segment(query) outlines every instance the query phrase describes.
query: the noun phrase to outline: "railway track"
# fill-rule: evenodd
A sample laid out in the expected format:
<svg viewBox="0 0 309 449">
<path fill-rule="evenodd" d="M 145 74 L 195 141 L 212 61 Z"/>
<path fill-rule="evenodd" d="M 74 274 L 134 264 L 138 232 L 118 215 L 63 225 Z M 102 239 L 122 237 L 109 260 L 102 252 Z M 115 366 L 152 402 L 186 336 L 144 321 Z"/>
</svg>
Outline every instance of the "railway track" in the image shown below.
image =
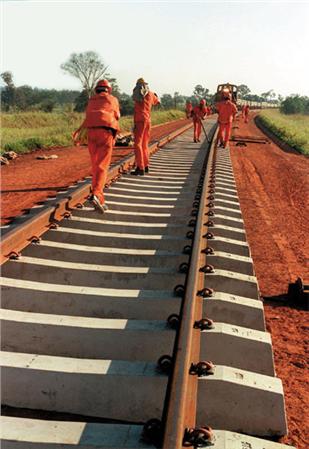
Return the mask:
<svg viewBox="0 0 309 449">
<path fill-rule="evenodd" d="M 166 139 L 165 146 L 151 157 L 151 174 L 144 177 L 134 177 L 125 172 L 133 160 L 129 159 L 111 169 L 111 183 L 106 196 L 110 210 L 103 217 L 95 213 L 86 199 L 89 188 L 89 181 L 60 195 L 56 202 L 22 221 L 4 235 L 2 247 L 3 262 L 2 271 L 2 448 L 46 449 L 57 448 L 138 448 L 161 447 L 168 449 L 211 446 L 215 449 L 274 449 L 288 447 L 272 441 L 287 432 L 281 381 L 275 376 L 270 336 L 265 330 L 263 310 L 242 220 L 228 151 L 203 143 L 200 147 L 192 142 L 192 130 L 183 133 L 172 141 Z M 215 134 L 215 121 L 208 120 L 208 133 Z"/>
</svg>

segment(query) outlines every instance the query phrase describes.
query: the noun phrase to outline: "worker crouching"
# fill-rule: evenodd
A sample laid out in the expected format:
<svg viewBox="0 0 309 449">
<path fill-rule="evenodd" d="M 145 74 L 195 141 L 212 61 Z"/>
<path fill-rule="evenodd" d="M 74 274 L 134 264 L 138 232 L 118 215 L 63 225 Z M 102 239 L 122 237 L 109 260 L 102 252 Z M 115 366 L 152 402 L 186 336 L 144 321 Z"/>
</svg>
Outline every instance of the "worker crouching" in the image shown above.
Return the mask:
<svg viewBox="0 0 309 449">
<path fill-rule="evenodd" d="M 159 104 L 160 102 L 157 95 L 149 90 L 148 83 L 145 82 L 143 78 L 138 79 L 135 87 L 133 91 L 134 109 L 134 135 L 135 161 L 136 169 L 130 174 L 143 176 L 145 172 L 149 173 L 149 151 L 148 147 L 150 135 L 151 123 L 151 110 L 153 106 Z"/>
<path fill-rule="evenodd" d="M 108 208 L 105 202 L 103 190 L 107 177 L 112 155 L 113 148 L 117 132 L 119 131 L 119 123 L 120 113 L 118 99 L 111 94 L 112 88 L 110 84 L 107 80 L 99 80 L 95 89 L 95 95 L 90 98 L 86 110 L 86 117 L 82 125 L 73 135 L 73 139 L 76 141 L 80 132 L 85 127 L 88 131 L 88 147 L 90 155 L 92 167 L 92 193 L 91 200 L 94 206 L 100 213 L 104 213 Z"/>
<path fill-rule="evenodd" d="M 192 111 L 191 114 L 193 120 L 194 130 L 194 139 L 193 137 L 194 142 L 200 142 L 201 130 L 202 126 L 202 122 L 201 122 L 205 117 L 207 114 L 206 100 L 202 99 L 199 104 L 199 105 L 195 106 Z"/>
<path fill-rule="evenodd" d="M 230 139 L 232 123 L 235 116 L 237 112 L 237 108 L 235 104 L 231 101 L 231 97 L 230 93 L 223 93 L 223 100 L 216 104 L 216 108 L 218 112 L 218 121 L 219 127 L 218 136 L 216 144 L 221 145 L 225 148 L 227 147 L 229 139 Z"/>
</svg>

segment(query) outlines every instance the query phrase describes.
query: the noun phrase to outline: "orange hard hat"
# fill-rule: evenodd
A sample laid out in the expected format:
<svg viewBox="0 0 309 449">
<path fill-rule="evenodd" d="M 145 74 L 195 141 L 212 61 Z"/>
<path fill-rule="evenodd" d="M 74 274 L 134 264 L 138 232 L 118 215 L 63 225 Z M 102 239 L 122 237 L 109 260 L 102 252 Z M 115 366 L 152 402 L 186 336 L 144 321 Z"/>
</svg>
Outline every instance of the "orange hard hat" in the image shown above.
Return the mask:
<svg viewBox="0 0 309 449">
<path fill-rule="evenodd" d="M 96 88 L 101 87 L 106 87 L 108 89 L 109 93 L 112 91 L 112 87 L 108 80 L 106 79 L 102 79 L 104 80 L 99 80 L 96 85 Z"/>
<path fill-rule="evenodd" d="M 200 101 L 200 105 L 206 105 L 206 100 L 205 99 L 201 99 Z"/>
</svg>

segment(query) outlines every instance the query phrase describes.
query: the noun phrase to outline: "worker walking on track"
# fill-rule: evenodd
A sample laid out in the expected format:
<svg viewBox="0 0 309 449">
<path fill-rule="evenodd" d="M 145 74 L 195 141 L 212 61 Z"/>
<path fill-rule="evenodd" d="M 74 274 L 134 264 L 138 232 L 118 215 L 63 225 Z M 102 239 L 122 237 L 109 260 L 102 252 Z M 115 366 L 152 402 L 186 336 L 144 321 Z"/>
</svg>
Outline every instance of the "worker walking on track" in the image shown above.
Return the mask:
<svg viewBox="0 0 309 449">
<path fill-rule="evenodd" d="M 88 147 L 90 155 L 92 167 L 92 193 L 91 200 L 94 206 L 100 213 L 104 213 L 108 208 L 105 203 L 103 190 L 106 180 L 111 160 L 113 148 L 117 132 L 119 131 L 119 123 L 120 113 L 118 99 L 111 94 L 112 88 L 110 84 L 107 80 L 99 80 L 95 88 L 95 95 L 90 98 L 86 110 L 86 118 L 81 126 L 73 135 L 74 143 L 78 142 L 82 130 L 86 128 L 88 131 Z"/>
<path fill-rule="evenodd" d="M 245 123 L 248 123 L 249 119 L 249 114 L 250 108 L 248 104 L 247 103 L 244 107 L 243 114 L 243 116 Z"/>
<path fill-rule="evenodd" d="M 194 137 L 193 139 L 195 143 L 200 141 L 201 132 L 202 126 L 202 122 L 201 122 L 205 117 L 207 114 L 208 110 L 206 106 L 206 101 L 203 99 L 201 99 L 199 105 L 195 106 L 192 111 L 191 114 L 193 120 L 194 130 Z"/>
<path fill-rule="evenodd" d="M 223 100 L 216 104 L 216 108 L 218 112 L 218 118 L 219 128 L 217 140 L 216 144 L 222 145 L 225 149 L 227 147 L 231 132 L 232 122 L 235 117 L 237 112 L 237 108 L 235 104 L 231 100 L 231 94 L 227 91 L 223 91 Z"/>
<path fill-rule="evenodd" d="M 193 108 L 192 103 L 189 101 L 187 101 L 186 104 L 186 117 L 189 119 L 191 117 L 191 113 Z"/>
<path fill-rule="evenodd" d="M 143 176 L 144 174 L 149 172 L 149 152 L 148 145 L 150 136 L 151 122 L 151 110 L 153 106 L 160 103 L 158 96 L 154 93 L 150 91 L 148 85 L 143 78 L 139 78 L 133 91 L 134 109 L 134 135 L 135 161 L 136 169 L 131 174 L 138 176 Z"/>
</svg>

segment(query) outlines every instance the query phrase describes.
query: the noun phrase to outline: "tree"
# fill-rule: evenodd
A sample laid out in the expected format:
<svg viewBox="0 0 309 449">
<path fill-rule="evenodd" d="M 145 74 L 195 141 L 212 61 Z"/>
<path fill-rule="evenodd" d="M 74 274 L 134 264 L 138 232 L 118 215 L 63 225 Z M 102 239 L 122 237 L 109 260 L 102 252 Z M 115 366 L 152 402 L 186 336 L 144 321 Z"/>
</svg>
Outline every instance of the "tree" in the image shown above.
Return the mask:
<svg viewBox="0 0 309 449">
<path fill-rule="evenodd" d="M 82 90 L 78 96 L 76 98 L 74 102 L 74 111 L 79 112 L 84 112 L 85 110 L 89 99 L 88 94 L 86 90 Z"/>
<path fill-rule="evenodd" d="M 41 103 L 40 110 L 44 111 L 45 112 L 52 112 L 55 106 L 55 102 L 54 101 L 50 99 L 46 99 Z"/>
<path fill-rule="evenodd" d="M 205 97 L 206 98 L 210 97 L 209 96 L 209 89 L 205 88 L 202 85 L 198 84 L 200 85 L 196 85 L 194 89 L 193 94 L 197 97 L 201 99 Z"/>
<path fill-rule="evenodd" d="M 88 51 L 83 53 L 72 53 L 67 61 L 61 65 L 62 70 L 79 79 L 81 82 L 84 90 L 87 92 L 88 98 L 92 95 L 94 88 L 98 80 L 102 78 L 103 76 L 108 77 L 108 74 L 106 73 L 108 66 L 105 65 L 98 54 L 92 51 Z"/>
<path fill-rule="evenodd" d="M 296 95 L 292 95 L 288 97 L 281 103 L 280 110 L 285 114 L 308 114 L 309 112 L 309 98 L 305 96 Z"/>
<path fill-rule="evenodd" d="M 179 100 L 179 102 L 181 101 L 181 97 L 179 93 L 180 92 L 175 92 L 174 95 L 174 108 L 177 109 L 177 103 Z"/>
<path fill-rule="evenodd" d="M 276 96 L 276 95 L 273 90 L 273 89 L 270 90 L 266 92 L 262 93 L 261 94 L 261 98 L 262 96 L 265 101 L 272 101 L 270 100 Z"/>
<path fill-rule="evenodd" d="M 120 93 L 119 98 L 120 107 L 121 115 L 128 115 L 133 114 L 134 110 L 134 102 L 131 95 L 129 95 L 125 93 Z"/>
<path fill-rule="evenodd" d="M 281 103 L 283 102 L 284 98 L 281 94 L 278 94 L 278 102 Z"/>
<path fill-rule="evenodd" d="M 238 86 L 237 85 L 238 92 L 238 96 L 239 94 L 240 98 L 244 98 L 245 96 L 249 95 L 251 91 L 248 87 L 247 85 L 242 84 Z"/>
<path fill-rule="evenodd" d="M 112 94 L 118 98 L 119 99 L 121 95 L 121 93 L 118 85 L 117 82 L 116 78 L 112 78 L 108 76 L 104 77 L 108 80 L 112 87 Z"/>
<path fill-rule="evenodd" d="M 5 87 L 2 91 L 1 96 L 3 107 L 4 109 L 8 111 L 9 109 L 15 105 L 15 86 L 13 80 L 13 76 L 11 72 L 7 71 L 1 74 L 1 77 L 3 81 L 6 85 Z"/>
<path fill-rule="evenodd" d="M 161 104 L 164 109 L 172 109 L 174 104 L 173 97 L 169 94 L 163 94 L 161 98 Z"/>
</svg>

